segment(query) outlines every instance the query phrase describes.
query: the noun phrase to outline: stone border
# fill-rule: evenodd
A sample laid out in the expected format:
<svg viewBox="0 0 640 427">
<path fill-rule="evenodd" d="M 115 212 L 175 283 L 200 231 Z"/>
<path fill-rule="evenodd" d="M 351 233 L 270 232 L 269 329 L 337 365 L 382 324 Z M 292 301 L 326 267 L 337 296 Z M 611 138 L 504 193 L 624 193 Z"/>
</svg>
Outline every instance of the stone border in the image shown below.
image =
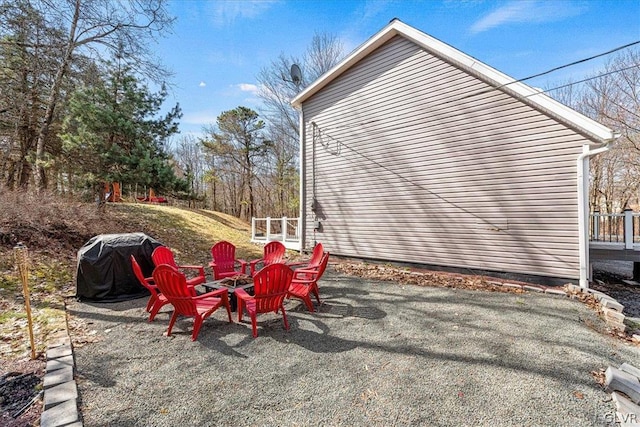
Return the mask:
<svg viewBox="0 0 640 427">
<path fill-rule="evenodd" d="M 616 407 L 616 416 L 619 424 L 624 427 L 640 426 L 640 386 L 640 370 L 624 362 L 619 368 L 609 366 L 605 373 L 605 389 L 610 392 Z"/>
<path fill-rule="evenodd" d="M 567 287 L 567 291 L 571 294 L 577 294 L 582 293 L 591 295 L 598 301 L 600 310 L 602 311 L 605 322 L 610 328 L 621 332 L 625 332 L 627 327 L 624 323 L 626 316 L 623 314 L 624 306 L 616 300 L 602 292 L 588 288 L 582 288 L 576 285 L 570 284 Z M 640 335 L 634 334 L 632 337 L 632 341 L 636 343 L 640 343 Z"/>
<path fill-rule="evenodd" d="M 74 378 L 75 370 L 75 364 L 72 346 L 67 329 L 56 333 L 48 346 L 46 353 L 46 367 L 43 384 L 44 390 L 44 400 L 40 423 L 40 427 L 83 427 L 78 408 L 78 394 L 76 382 Z"/>
</svg>

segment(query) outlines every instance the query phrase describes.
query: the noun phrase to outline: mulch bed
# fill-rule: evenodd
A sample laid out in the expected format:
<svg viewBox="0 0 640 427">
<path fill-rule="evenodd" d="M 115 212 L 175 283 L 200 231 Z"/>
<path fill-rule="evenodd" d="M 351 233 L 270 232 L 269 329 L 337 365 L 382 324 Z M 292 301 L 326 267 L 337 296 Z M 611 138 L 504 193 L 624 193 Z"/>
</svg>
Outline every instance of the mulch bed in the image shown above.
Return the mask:
<svg viewBox="0 0 640 427">
<path fill-rule="evenodd" d="M 41 392 L 42 388 L 42 380 L 46 363 L 42 355 L 34 360 L 26 359 L 0 362 L 0 425 L 7 427 L 35 426 L 39 425 L 42 406 Z"/>
</svg>

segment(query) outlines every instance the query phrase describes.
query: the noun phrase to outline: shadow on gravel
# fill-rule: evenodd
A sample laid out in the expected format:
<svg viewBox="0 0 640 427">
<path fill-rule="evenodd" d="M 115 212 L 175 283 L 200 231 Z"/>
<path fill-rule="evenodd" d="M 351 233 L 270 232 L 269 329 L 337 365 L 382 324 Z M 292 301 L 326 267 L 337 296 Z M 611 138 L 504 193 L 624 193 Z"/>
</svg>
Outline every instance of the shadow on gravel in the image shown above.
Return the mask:
<svg viewBox="0 0 640 427">
<path fill-rule="evenodd" d="M 148 323 L 144 299 L 113 305 L 70 304 L 69 315 L 85 321 L 97 331 L 101 341 L 76 349 L 80 393 L 86 425 L 377 425 L 599 425 L 595 420 L 615 409 L 590 372 L 622 363 L 640 364 L 640 352 L 598 332 L 603 323 L 591 309 L 574 300 L 530 292 L 518 294 L 422 287 L 367 280 L 328 272 L 320 285 L 321 304 L 311 314 L 297 298 L 285 301 L 290 330 L 285 332 L 281 315 L 258 315 L 258 338 L 252 338 L 250 320 L 228 324 L 225 311 L 219 310 L 204 322 L 197 342 L 191 342 L 192 319 L 179 319 L 170 338 L 164 335 L 172 309 L 163 309 L 154 322 Z"/>
</svg>

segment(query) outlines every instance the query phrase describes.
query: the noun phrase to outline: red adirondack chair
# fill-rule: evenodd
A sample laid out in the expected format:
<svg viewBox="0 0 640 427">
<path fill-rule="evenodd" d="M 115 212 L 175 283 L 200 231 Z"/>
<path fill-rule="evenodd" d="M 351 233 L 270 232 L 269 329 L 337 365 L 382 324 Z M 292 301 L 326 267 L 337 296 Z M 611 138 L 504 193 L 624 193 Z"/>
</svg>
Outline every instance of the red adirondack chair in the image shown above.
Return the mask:
<svg viewBox="0 0 640 427">
<path fill-rule="evenodd" d="M 281 242 L 275 241 L 267 243 L 264 247 L 263 258 L 251 261 L 250 264 L 250 275 L 253 277 L 257 270 L 257 264 L 262 264 L 263 268 L 271 264 L 278 263 L 282 263 L 284 260 L 284 256 L 286 251 L 286 247 Z"/>
<path fill-rule="evenodd" d="M 150 291 L 150 297 L 146 308 L 146 312 L 150 312 L 149 322 L 152 322 L 159 311 L 163 306 L 169 303 L 165 296 L 160 292 L 154 282 L 153 277 L 149 277 L 145 278 L 140 266 L 134 256 L 135 255 L 130 255 L 132 268 L 135 275 L 141 284 Z"/>
<path fill-rule="evenodd" d="M 235 252 L 236 248 L 232 243 L 225 241 L 220 241 L 211 248 L 212 261 L 208 264 L 213 270 L 214 281 L 243 274 L 245 274 L 245 271 L 247 262 L 244 260 L 235 258 Z M 237 264 L 239 264 L 239 269 L 235 269 Z"/>
<path fill-rule="evenodd" d="M 312 252 L 310 259 L 306 262 L 297 262 L 285 263 L 289 266 L 294 269 L 299 267 L 304 266 L 305 269 L 314 268 L 320 265 L 324 252 L 322 243 L 317 243 Z"/>
<path fill-rule="evenodd" d="M 196 286 L 206 282 L 206 276 L 204 271 L 204 267 L 192 265 L 177 265 L 173 253 L 168 247 L 163 246 L 159 246 L 152 252 L 152 259 L 156 267 L 165 264 L 181 270 L 185 269 L 192 270 L 197 270 L 198 274 L 195 277 L 187 279 L 187 284 L 190 286 Z"/>
<path fill-rule="evenodd" d="M 253 337 L 257 337 L 256 317 L 258 313 L 278 312 L 280 310 L 282 313 L 285 329 L 288 330 L 289 326 L 283 303 L 293 276 L 293 271 L 286 265 L 279 263 L 269 265 L 260 270 L 253 278 L 254 284 L 254 296 L 249 295 L 244 289 L 236 289 L 235 292 L 237 299 L 238 322 L 242 321 L 243 309 L 246 309 L 251 318 Z"/>
<path fill-rule="evenodd" d="M 232 323 L 231 313 L 228 296 L 228 290 L 224 288 L 200 295 L 197 295 L 194 288 L 187 285 L 186 277 L 178 269 L 166 264 L 159 266 L 154 270 L 153 275 L 154 280 L 161 292 L 174 307 L 174 311 L 170 320 L 167 332 L 167 336 L 171 336 L 171 331 L 178 316 L 183 315 L 189 317 L 194 317 L 194 323 L 192 335 L 192 341 L 196 340 L 203 321 L 221 306 L 225 307 L 227 311 L 229 322 Z"/>
<path fill-rule="evenodd" d="M 322 256 L 320 263 L 314 267 L 296 269 L 289 288 L 287 298 L 294 297 L 301 299 L 305 304 L 310 312 L 314 312 L 313 304 L 309 294 L 314 295 L 319 305 L 320 303 L 319 293 L 317 281 L 322 277 L 328 263 L 329 256 L 329 252 L 325 252 Z"/>
</svg>

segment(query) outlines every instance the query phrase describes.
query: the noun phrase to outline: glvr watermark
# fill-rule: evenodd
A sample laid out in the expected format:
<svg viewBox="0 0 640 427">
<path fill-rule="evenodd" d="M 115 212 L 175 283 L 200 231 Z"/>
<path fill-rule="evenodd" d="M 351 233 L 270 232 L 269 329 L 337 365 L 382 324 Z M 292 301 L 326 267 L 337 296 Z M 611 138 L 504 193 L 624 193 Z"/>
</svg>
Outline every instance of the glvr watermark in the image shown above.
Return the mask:
<svg viewBox="0 0 640 427">
<path fill-rule="evenodd" d="M 598 416 L 598 421 L 603 421 L 606 426 L 619 426 L 620 424 L 627 425 L 631 425 L 640 424 L 640 414 L 634 413 L 628 413 L 626 414 L 622 413 L 618 413 L 617 417 L 615 412 L 609 412 Z"/>
</svg>

